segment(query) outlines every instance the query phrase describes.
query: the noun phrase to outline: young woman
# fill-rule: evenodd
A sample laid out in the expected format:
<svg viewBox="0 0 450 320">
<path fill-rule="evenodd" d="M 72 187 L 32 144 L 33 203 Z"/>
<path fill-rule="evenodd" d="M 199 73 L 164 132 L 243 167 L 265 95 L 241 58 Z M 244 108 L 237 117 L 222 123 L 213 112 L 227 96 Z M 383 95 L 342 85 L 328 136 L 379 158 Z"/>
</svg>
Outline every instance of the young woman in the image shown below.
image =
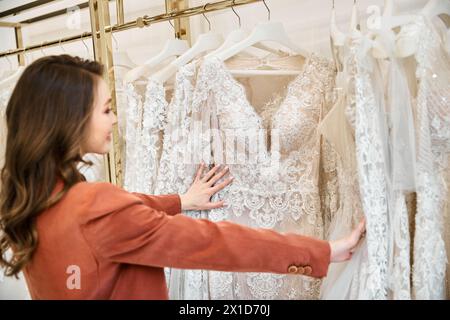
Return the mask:
<svg viewBox="0 0 450 320">
<path fill-rule="evenodd" d="M 179 213 L 183 210 L 204 210 L 224 206 L 223 202 L 211 203 L 211 196 L 231 183 L 230 177 L 221 183 L 217 183 L 227 172 L 216 167 L 203 175 L 204 167 L 200 166 L 196 178 L 189 190 L 183 195 L 152 196 L 127 192 L 108 183 L 88 183 L 76 168 L 85 153 L 106 154 L 110 148 L 112 129 L 117 120 L 110 108 L 111 98 L 106 84 L 102 78 L 102 65 L 66 55 L 44 57 L 34 62 L 24 71 L 13 92 L 6 109 L 7 137 L 5 164 L 1 174 L 0 197 L 0 265 L 5 268 L 5 275 L 14 276 L 23 270 L 32 299 L 168 299 L 163 267 L 248 272 L 265 272 L 323 277 L 327 274 L 329 263 L 347 260 L 364 231 L 364 222 L 349 236 L 334 243 L 294 234 L 280 234 L 269 230 L 253 229 L 226 222 L 215 223 L 205 220 L 196 220 Z M 9 249 L 13 251 L 12 258 L 7 259 L 5 253 Z"/>
</svg>

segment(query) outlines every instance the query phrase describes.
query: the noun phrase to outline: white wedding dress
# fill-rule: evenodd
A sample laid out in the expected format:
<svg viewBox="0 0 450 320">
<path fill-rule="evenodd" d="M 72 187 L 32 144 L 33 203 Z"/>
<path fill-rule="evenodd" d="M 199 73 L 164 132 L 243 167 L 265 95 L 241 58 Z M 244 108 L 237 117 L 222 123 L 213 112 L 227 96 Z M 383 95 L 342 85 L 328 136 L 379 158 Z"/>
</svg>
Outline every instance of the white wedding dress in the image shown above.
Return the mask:
<svg viewBox="0 0 450 320">
<path fill-rule="evenodd" d="M 329 280 L 323 288 L 322 294 L 323 298 L 358 299 L 410 299 L 410 239 L 406 192 L 414 191 L 414 158 L 414 123 L 409 90 L 403 67 L 392 54 L 394 42 L 393 34 L 381 33 L 378 38 L 385 46 L 391 54 L 388 59 L 382 60 L 374 59 L 370 51 L 373 45 L 372 39 L 366 35 L 356 38 L 354 50 L 349 51 L 356 67 L 351 75 L 354 80 L 355 92 L 355 117 L 352 116 L 352 104 L 348 102 L 345 112 L 351 125 L 354 118 L 357 168 L 362 206 L 366 221 L 367 236 L 356 250 L 351 260 L 343 268 L 335 281 Z M 337 136 L 328 135 L 331 140 Z M 353 217 L 357 214 L 354 210 Z M 348 145 L 350 140 L 346 139 Z"/>
<path fill-rule="evenodd" d="M 208 218 L 214 221 L 226 220 L 252 227 L 267 228 L 282 232 L 288 232 L 324 238 L 324 228 L 319 191 L 320 156 L 322 144 L 317 128 L 319 122 L 332 104 L 332 91 L 335 73 L 331 62 L 312 53 L 306 60 L 298 55 L 279 58 L 267 58 L 261 61 L 253 58 L 237 58 L 224 63 L 213 57 L 204 61 L 199 69 L 193 98 L 189 140 L 187 147 L 192 157 L 188 161 L 195 164 L 203 162 L 227 165 L 234 179 L 233 183 L 213 197 L 214 201 L 225 199 L 227 207 L 208 211 Z M 203 296 L 212 299 L 318 299 L 320 280 L 303 276 L 262 273 L 237 273 L 208 271 L 206 278 L 208 287 Z M 266 77 L 256 76 L 238 80 L 231 75 L 229 68 L 245 69 L 284 68 L 297 68 L 300 74 L 296 76 L 274 76 Z M 193 292 L 188 298 L 198 296 Z"/>
<path fill-rule="evenodd" d="M 416 62 L 415 76 L 417 77 L 416 109 L 417 119 L 417 173 L 416 177 L 417 191 L 417 211 L 415 222 L 413 285 L 413 294 L 415 299 L 445 299 L 445 276 L 447 259 L 444 240 L 444 229 L 449 228 L 448 224 L 444 226 L 444 218 L 448 197 L 448 186 L 446 180 L 450 150 L 450 110 L 449 106 L 450 96 L 450 57 L 445 48 L 444 37 L 446 32 L 441 32 L 438 26 L 442 23 L 437 16 L 433 22 L 423 15 L 417 15 L 415 21 L 403 27 L 398 37 L 410 37 L 416 41 L 417 50 L 414 57 Z"/>
<path fill-rule="evenodd" d="M 337 155 L 335 166 L 337 172 L 339 199 L 339 207 L 331 219 L 329 226 L 326 231 L 326 240 L 336 240 L 348 235 L 359 222 L 363 216 L 359 187 L 357 170 L 355 136 L 354 128 L 355 124 L 355 86 L 356 64 L 355 60 L 360 34 L 356 32 L 346 40 L 346 44 L 335 48 L 340 51 L 338 57 L 344 59 L 339 64 L 343 69 L 337 74 L 335 93 L 337 97 L 334 105 L 319 125 L 319 130 L 322 135 L 335 151 Z M 360 265 L 355 255 L 351 261 L 330 265 L 327 276 L 322 282 L 320 298 L 327 300 L 331 299 L 335 300 L 356 299 L 358 296 L 352 296 L 352 280 Z M 357 256 L 361 258 L 362 254 Z"/>
<path fill-rule="evenodd" d="M 195 60 L 179 69 L 176 73 L 172 96 L 170 100 L 164 94 L 163 85 L 152 80 L 151 86 L 156 88 L 153 108 L 157 110 L 166 110 L 166 122 L 163 133 L 162 147 L 155 184 L 155 194 L 183 194 L 189 189 L 199 165 L 185 162 L 187 138 L 189 129 L 192 98 L 199 61 Z M 207 290 L 206 272 L 199 270 L 194 270 L 167 268 L 165 270 L 170 299 L 176 300 L 193 299 L 208 299 Z M 185 211 L 182 213 L 194 218 L 206 218 L 206 213 L 199 211 Z"/>
<path fill-rule="evenodd" d="M 390 55 L 384 60 L 373 58 L 370 51 L 373 45 L 373 39 L 365 35 L 358 42 L 355 57 L 356 117 L 352 116 L 351 104 L 347 104 L 346 111 L 350 125 L 355 118 L 356 150 L 361 197 L 366 220 L 367 236 L 357 249 L 352 258 L 343 268 L 330 268 L 329 276 L 338 278 L 325 280 L 322 289 L 322 298 L 379 299 L 445 299 L 445 279 L 446 255 L 444 241 L 444 216 L 448 199 L 447 186 L 445 180 L 448 175 L 448 159 L 450 147 L 449 94 L 449 63 L 448 54 L 443 47 L 441 37 L 431 22 L 419 15 L 414 23 L 403 27 L 397 38 L 412 35 L 418 42 L 415 58 L 416 67 L 410 69 L 410 61 L 396 58 L 393 51 L 396 38 L 393 32 L 383 31 L 377 33 L 377 38 Z M 335 132 L 328 127 L 322 129 L 329 141 L 339 139 L 334 145 L 350 140 L 342 138 L 342 132 Z M 408 193 L 417 191 L 417 213 L 409 212 Z M 410 225 L 415 226 L 414 251 L 411 258 Z M 336 116 L 333 109 L 325 120 Z M 416 214 L 414 221 L 408 221 L 412 214 Z M 335 108 L 343 108 L 339 100 Z M 340 230 L 332 223 L 331 230 Z M 345 198 L 341 193 L 341 205 Z M 342 110 L 339 114 L 342 120 Z"/>
<path fill-rule="evenodd" d="M 170 83 L 165 87 L 149 78 L 142 80 L 140 79 L 133 82 L 125 83 L 120 83 L 118 91 L 118 113 L 123 115 L 124 121 L 119 122 L 119 130 L 123 148 L 122 153 L 122 165 L 124 180 L 124 188 L 128 191 L 149 194 L 155 192 L 158 166 L 161 155 L 163 139 L 163 131 L 166 123 L 167 105 L 166 99 L 172 95 L 172 86 Z"/>
<path fill-rule="evenodd" d="M 364 35 L 358 43 L 356 58 L 355 92 L 355 133 L 357 165 L 362 205 L 366 221 L 366 237 L 354 254 L 349 264 L 354 265 L 355 272 L 351 286 L 351 296 L 361 299 L 386 299 L 388 288 L 388 263 L 389 227 L 389 205 L 388 198 L 389 156 L 387 136 L 388 130 L 385 115 L 385 107 L 382 72 L 377 62 L 368 52 L 371 47 L 371 41 Z"/>
</svg>

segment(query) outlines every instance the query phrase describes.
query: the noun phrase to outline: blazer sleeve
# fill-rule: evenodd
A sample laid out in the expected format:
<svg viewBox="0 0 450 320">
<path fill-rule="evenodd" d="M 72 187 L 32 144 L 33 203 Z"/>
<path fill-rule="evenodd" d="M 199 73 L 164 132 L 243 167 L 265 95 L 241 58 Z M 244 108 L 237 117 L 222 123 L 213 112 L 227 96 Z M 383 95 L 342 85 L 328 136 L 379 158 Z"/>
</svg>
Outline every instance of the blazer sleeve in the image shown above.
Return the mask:
<svg viewBox="0 0 450 320">
<path fill-rule="evenodd" d="M 309 270 L 308 275 L 319 278 L 326 276 L 330 260 L 330 247 L 328 242 L 295 234 L 282 234 L 266 229 L 254 229 L 228 222 L 214 223 L 208 220 L 190 218 L 184 215 L 171 216 L 147 206 L 136 196 L 110 184 L 99 184 L 95 192 L 98 198 L 113 198 L 116 204 L 105 203 L 105 211 L 100 208 L 101 204 L 97 202 L 97 207 L 80 218 L 80 229 L 95 255 L 110 262 L 133 264 L 146 266 L 169 267 L 184 269 L 204 269 L 211 270 L 245 272 L 296 273 L 297 267 L 304 267 Z"/>
<path fill-rule="evenodd" d="M 131 193 L 136 196 L 147 206 L 159 211 L 164 211 L 169 215 L 173 215 L 181 213 L 181 202 L 180 198 L 178 194 L 162 195 L 150 195 L 138 193 Z"/>
</svg>

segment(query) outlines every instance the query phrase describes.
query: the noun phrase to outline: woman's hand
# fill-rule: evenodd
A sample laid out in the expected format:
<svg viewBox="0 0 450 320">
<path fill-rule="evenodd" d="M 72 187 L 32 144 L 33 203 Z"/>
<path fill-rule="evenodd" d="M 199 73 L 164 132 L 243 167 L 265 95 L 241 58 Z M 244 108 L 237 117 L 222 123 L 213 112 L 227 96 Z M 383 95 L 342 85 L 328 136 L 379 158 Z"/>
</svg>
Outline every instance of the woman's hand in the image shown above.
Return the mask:
<svg viewBox="0 0 450 320">
<path fill-rule="evenodd" d="M 330 257 L 331 262 L 342 262 L 350 259 L 356 246 L 361 238 L 365 235 L 365 220 L 363 219 L 353 231 L 349 235 L 344 238 L 334 241 L 330 241 L 331 253 L 331 259 Z"/>
<path fill-rule="evenodd" d="M 216 166 L 212 169 L 203 177 L 202 176 L 205 165 L 202 163 L 199 168 L 193 183 L 189 189 L 184 195 L 180 195 L 182 210 L 206 210 L 223 207 L 225 205 L 224 201 L 212 202 L 210 200 L 213 195 L 224 188 L 232 182 L 233 178 L 229 178 L 216 185 L 214 184 L 228 173 L 228 167 L 226 167 L 218 173 L 219 166 Z"/>
</svg>

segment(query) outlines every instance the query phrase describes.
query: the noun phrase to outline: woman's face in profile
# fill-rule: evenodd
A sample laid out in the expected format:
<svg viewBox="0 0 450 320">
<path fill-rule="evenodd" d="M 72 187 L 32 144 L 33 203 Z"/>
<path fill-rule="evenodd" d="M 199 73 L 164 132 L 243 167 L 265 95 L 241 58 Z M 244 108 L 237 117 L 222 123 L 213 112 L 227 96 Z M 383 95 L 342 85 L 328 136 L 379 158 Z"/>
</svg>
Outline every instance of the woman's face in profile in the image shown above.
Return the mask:
<svg viewBox="0 0 450 320">
<path fill-rule="evenodd" d="M 97 83 L 96 93 L 94 101 L 93 110 L 82 145 L 82 150 L 83 154 L 88 153 L 105 154 L 109 152 L 111 146 L 112 138 L 113 125 L 117 123 L 117 119 L 111 108 L 111 96 L 106 82 L 101 77 Z"/>
</svg>

